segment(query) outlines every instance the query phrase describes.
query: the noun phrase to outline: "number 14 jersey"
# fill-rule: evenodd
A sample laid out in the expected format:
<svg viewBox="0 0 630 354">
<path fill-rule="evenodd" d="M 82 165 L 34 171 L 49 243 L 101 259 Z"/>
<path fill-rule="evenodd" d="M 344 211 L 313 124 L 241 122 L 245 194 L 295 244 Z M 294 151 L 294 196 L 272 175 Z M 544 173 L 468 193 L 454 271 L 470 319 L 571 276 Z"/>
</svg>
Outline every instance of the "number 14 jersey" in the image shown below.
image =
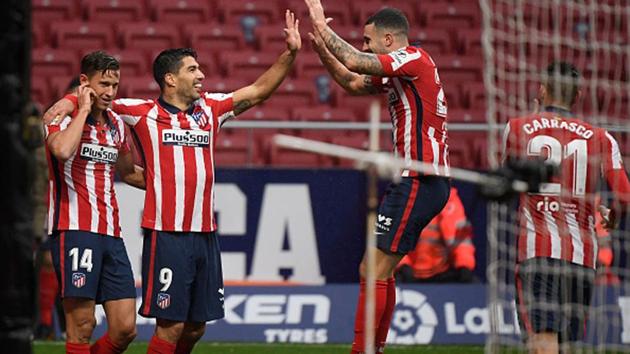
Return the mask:
<svg viewBox="0 0 630 354">
<path fill-rule="evenodd" d="M 621 153 L 617 142 L 607 131 L 573 117 L 570 112 L 549 106 L 544 112 L 510 120 L 504 132 L 504 158 L 541 159 L 559 166 L 559 173 L 548 183 L 543 184 L 539 193 L 522 194 L 519 207 L 520 229 L 517 241 L 518 261 L 539 257 L 545 257 L 564 260 L 587 267 L 595 268 L 597 253 L 597 239 L 595 233 L 595 216 L 598 211 L 595 201 L 600 179 L 604 178 L 610 189 L 621 202 L 627 205 L 630 199 L 630 183 L 624 169 Z"/>
</svg>

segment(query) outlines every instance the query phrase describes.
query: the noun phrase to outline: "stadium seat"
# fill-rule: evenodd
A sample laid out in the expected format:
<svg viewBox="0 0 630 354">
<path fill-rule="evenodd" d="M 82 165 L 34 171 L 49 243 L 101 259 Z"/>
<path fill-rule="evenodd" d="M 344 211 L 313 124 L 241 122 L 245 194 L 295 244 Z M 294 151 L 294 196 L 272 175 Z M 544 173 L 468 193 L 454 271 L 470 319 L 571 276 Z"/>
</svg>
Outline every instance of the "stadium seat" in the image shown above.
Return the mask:
<svg viewBox="0 0 630 354">
<path fill-rule="evenodd" d="M 464 108 L 481 109 L 485 109 L 487 104 L 485 86 L 483 82 L 466 82 L 460 84 L 461 90 L 461 97 Z"/>
<path fill-rule="evenodd" d="M 213 50 L 201 49 L 203 50 L 197 50 L 197 61 L 199 65 L 201 70 L 206 77 L 211 76 L 218 75 L 218 71 L 216 61 Z"/>
<path fill-rule="evenodd" d="M 49 80 L 50 88 L 51 100 L 54 101 L 63 97 L 67 92 L 68 87 L 74 76 L 72 75 L 65 76 L 60 76 L 54 77 Z M 118 96 L 120 97 L 120 88 Z M 78 74 L 75 75 L 78 76 Z"/>
<path fill-rule="evenodd" d="M 258 50 L 267 52 L 280 54 L 287 48 L 286 37 L 282 27 L 276 24 L 270 25 L 263 25 L 255 27 L 255 45 Z M 305 31 L 300 31 L 303 46 L 302 51 L 298 57 L 298 59 L 307 53 L 304 47 L 308 45 L 309 41 Z"/>
<path fill-rule="evenodd" d="M 60 20 L 68 20 L 75 19 L 77 16 L 78 8 L 76 0 L 31 0 L 32 18 L 33 23 L 41 24 L 59 21 Z"/>
<path fill-rule="evenodd" d="M 367 150 L 369 149 L 369 137 L 367 133 L 363 131 L 352 131 L 351 135 L 344 136 L 337 134 L 331 138 L 331 143 L 336 145 L 340 145 L 356 149 Z M 352 160 L 340 158 L 333 158 L 334 164 L 335 166 L 345 168 L 352 168 L 355 166 L 356 162 Z"/>
<path fill-rule="evenodd" d="M 335 107 L 346 108 L 353 110 L 359 121 L 369 121 L 369 111 L 371 104 L 375 101 L 380 101 L 381 107 L 386 108 L 387 106 L 384 95 L 380 95 L 352 96 L 348 94 L 342 89 L 334 90 L 335 94 Z M 380 119 L 384 121 L 384 116 Z"/>
<path fill-rule="evenodd" d="M 477 28 L 481 27 L 481 12 L 478 3 L 474 1 L 464 2 L 456 4 L 451 4 L 443 2 L 438 2 L 424 1 L 420 6 L 420 13 L 424 14 L 426 27 L 431 28 L 460 29 L 464 27 L 471 28 Z"/>
<path fill-rule="evenodd" d="M 42 47 L 49 43 L 49 32 L 45 29 L 43 25 L 37 23 L 33 23 L 31 29 L 31 42 L 32 48 Z"/>
<path fill-rule="evenodd" d="M 103 23 L 81 22 L 60 22 L 51 24 L 51 31 L 57 48 L 70 49 L 85 49 L 96 50 L 113 47 L 113 30 L 110 25 Z"/>
<path fill-rule="evenodd" d="M 461 108 L 463 104 L 461 98 L 459 85 L 453 83 L 445 84 L 443 81 L 443 88 L 447 102 L 448 109 L 455 108 Z"/>
<path fill-rule="evenodd" d="M 412 45 L 415 44 L 427 51 L 432 56 L 441 54 L 444 55 L 453 54 L 454 49 L 453 49 L 451 37 L 448 31 L 444 29 L 414 29 L 412 28 L 409 34 L 409 41 Z"/>
<path fill-rule="evenodd" d="M 252 83 L 253 82 L 240 78 L 232 77 L 210 76 L 206 76 L 202 83 L 203 85 L 203 89 L 209 92 L 228 93 L 232 92 Z"/>
<path fill-rule="evenodd" d="M 348 1 L 337 1 L 335 2 L 327 2 L 325 5 L 325 16 L 333 19 L 332 26 L 337 26 L 342 25 L 346 26 L 355 25 Z M 289 0 L 285 7 L 295 12 L 297 17 L 303 24 L 309 17 L 309 12 L 303 0 Z M 281 12 L 284 9 L 280 9 Z"/>
<path fill-rule="evenodd" d="M 198 25 L 213 19 L 213 12 L 212 12 L 208 2 L 204 0 L 179 0 L 175 1 L 169 0 L 152 0 L 153 16 L 156 22 L 161 24 L 165 23 L 172 24 L 196 24 Z"/>
<path fill-rule="evenodd" d="M 128 77 L 142 76 L 150 73 L 151 68 L 150 64 L 147 64 L 147 59 L 145 53 L 142 51 L 130 49 L 128 50 L 124 50 L 116 48 L 109 48 L 104 51 L 116 58 L 120 63 L 121 78 L 123 81 Z M 91 50 L 81 50 L 79 53 L 80 59 L 85 55 L 93 51 Z"/>
<path fill-rule="evenodd" d="M 138 23 L 125 23 L 117 26 L 118 33 L 122 41 L 123 48 L 132 49 L 147 49 L 180 47 L 181 43 L 178 30 L 176 26 L 172 24 Z"/>
<path fill-rule="evenodd" d="M 222 130 L 220 134 L 218 134 L 214 152 L 215 163 L 217 167 L 228 167 L 245 166 L 256 162 L 260 163 L 259 158 L 251 136 L 249 131 L 239 129 L 232 131 Z"/>
<path fill-rule="evenodd" d="M 469 56 L 476 56 L 483 57 L 483 50 L 481 42 L 482 38 L 481 30 L 477 29 L 465 29 L 457 32 L 457 37 L 458 43 L 459 53 Z"/>
<path fill-rule="evenodd" d="M 83 10 L 88 21 L 92 22 L 92 21 L 104 23 L 113 23 L 132 22 L 140 20 L 147 16 L 144 5 L 144 1 L 102 0 L 91 0 L 87 1 L 83 1 Z"/>
<path fill-rule="evenodd" d="M 300 121 L 329 121 L 352 122 L 356 121 L 357 119 L 353 111 L 346 108 L 333 108 L 329 106 L 321 105 L 316 106 L 298 107 L 293 110 L 293 119 Z"/>
<path fill-rule="evenodd" d="M 276 24 L 284 27 L 284 21 L 278 22 L 279 19 L 284 19 L 284 11 L 281 10 L 276 2 L 272 1 L 238 0 L 219 0 L 218 5 L 222 20 L 223 23 L 240 24 L 244 16 L 253 16 L 258 24 Z"/>
<path fill-rule="evenodd" d="M 485 123 L 486 121 L 485 109 L 451 109 L 449 106 L 447 117 L 449 123 Z"/>
<path fill-rule="evenodd" d="M 36 48 L 32 50 L 31 77 L 35 77 L 39 76 L 48 78 L 58 76 L 66 76 L 75 75 L 79 71 L 78 62 L 78 54 L 72 50 L 65 50 L 45 48 Z"/>
<path fill-rule="evenodd" d="M 367 19 L 372 15 L 383 8 L 388 7 L 393 7 L 402 11 L 405 15 L 410 23 L 410 27 L 418 27 L 419 24 L 417 14 L 418 14 L 416 5 L 414 1 L 394 0 L 385 1 L 379 0 L 354 0 L 351 4 L 352 12 L 355 16 L 354 21 L 358 26 L 363 26 Z"/>
<path fill-rule="evenodd" d="M 139 77 L 133 77 L 125 78 L 124 84 L 126 88 L 126 96 L 131 98 L 152 99 L 157 99 L 160 95 L 160 90 L 159 86 L 155 81 L 153 77 L 149 76 L 141 76 Z"/>
<path fill-rule="evenodd" d="M 356 26 L 334 26 L 334 30 L 339 36 L 359 50 L 362 50 L 364 40 L 363 33 L 363 28 Z"/>
<path fill-rule="evenodd" d="M 43 77 L 35 76 L 31 78 L 31 84 L 30 99 L 33 101 L 38 103 L 44 107 L 47 107 L 51 102 L 51 98 L 50 89 L 48 84 L 48 80 Z"/>
<path fill-rule="evenodd" d="M 437 66 L 441 81 L 446 85 L 458 85 L 466 82 L 477 81 L 482 81 L 483 77 L 483 62 L 481 57 L 444 56 L 434 56 L 433 58 L 437 65 Z"/>
<path fill-rule="evenodd" d="M 238 120 L 243 120 L 284 121 L 289 121 L 290 119 L 289 108 L 276 107 L 271 105 L 266 104 L 253 107 L 244 112 L 238 116 Z"/>
<path fill-rule="evenodd" d="M 198 51 L 210 51 L 217 53 L 228 51 L 237 52 L 245 47 L 245 42 L 242 30 L 237 26 L 231 26 L 213 22 L 200 25 L 196 24 L 185 25 L 183 28 L 183 38 L 185 38 L 185 45 L 189 47 L 194 48 Z"/>
<path fill-rule="evenodd" d="M 311 80 L 296 79 L 298 80 L 285 79 L 268 101 L 267 104 L 288 107 L 292 107 L 310 105 L 315 101 L 316 89 L 315 83 Z"/>
<path fill-rule="evenodd" d="M 231 51 L 227 52 L 219 53 L 219 61 L 225 72 L 223 73 L 227 76 L 237 76 L 244 79 L 253 81 L 265 72 L 270 67 L 275 63 L 278 57 L 279 53 L 255 52 L 234 52 Z"/>
<path fill-rule="evenodd" d="M 313 52 L 305 52 L 296 58 L 295 64 L 297 77 L 304 78 L 314 78 L 321 75 L 328 75 L 327 71 L 321 62 L 317 54 Z"/>
</svg>

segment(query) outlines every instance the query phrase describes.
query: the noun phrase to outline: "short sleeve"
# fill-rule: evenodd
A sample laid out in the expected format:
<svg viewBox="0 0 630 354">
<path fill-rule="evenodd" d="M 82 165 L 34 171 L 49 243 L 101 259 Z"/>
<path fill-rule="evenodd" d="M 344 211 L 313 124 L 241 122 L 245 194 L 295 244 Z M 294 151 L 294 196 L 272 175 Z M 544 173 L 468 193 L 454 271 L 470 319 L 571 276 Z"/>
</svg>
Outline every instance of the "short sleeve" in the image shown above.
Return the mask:
<svg viewBox="0 0 630 354">
<path fill-rule="evenodd" d="M 70 116 L 66 116 L 62 118 L 58 117 L 54 118 L 53 120 L 46 124 L 44 124 L 45 137 L 46 139 L 53 133 L 65 130 L 69 125 L 71 121 L 72 120 Z"/>
<path fill-rule="evenodd" d="M 235 117 L 233 110 L 234 110 L 233 94 L 231 93 L 227 94 L 223 93 L 205 93 L 204 98 L 205 104 L 212 109 L 213 115 L 213 119 L 216 119 L 216 122 L 219 127 L 226 121 L 230 119 Z"/>
<path fill-rule="evenodd" d="M 388 54 L 378 55 L 378 58 L 382 65 L 385 76 L 396 77 L 415 77 L 420 75 L 424 64 L 423 61 L 423 53 L 411 47 L 403 48 Z"/>
</svg>

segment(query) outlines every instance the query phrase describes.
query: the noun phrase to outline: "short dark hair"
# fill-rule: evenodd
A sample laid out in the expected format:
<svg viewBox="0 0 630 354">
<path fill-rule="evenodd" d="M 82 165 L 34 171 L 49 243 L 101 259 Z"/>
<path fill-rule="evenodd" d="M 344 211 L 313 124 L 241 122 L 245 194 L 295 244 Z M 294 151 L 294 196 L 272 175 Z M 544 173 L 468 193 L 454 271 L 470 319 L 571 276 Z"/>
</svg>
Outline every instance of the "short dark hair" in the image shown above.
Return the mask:
<svg viewBox="0 0 630 354">
<path fill-rule="evenodd" d="M 407 37 L 409 30 L 409 23 L 405 15 L 401 10 L 389 7 L 385 7 L 369 17 L 364 25 L 374 24 L 375 28 L 384 28 L 401 31 Z"/>
<path fill-rule="evenodd" d="M 87 54 L 82 58 L 81 63 L 81 74 L 85 74 L 89 77 L 98 72 L 104 73 L 110 70 L 120 70 L 120 64 L 118 60 L 112 56 L 108 54 L 103 51 L 96 51 Z"/>
<path fill-rule="evenodd" d="M 183 64 L 182 59 L 186 57 L 192 57 L 197 59 L 197 54 L 195 50 L 190 48 L 175 48 L 173 49 L 168 49 L 161 52 L 156 58 L 153 63 L 153 72 L 154 78 L 160 87 L 160 89 L 164 89 L 164 76 L 168 73 L 177 73 Z"/>
<path fill-rule="evenodd" d="M 572 64 L 561 61 L 553 61 L 546 69 L 543 82 L 546 88 L 548 93 L 553 99 L 558 100 L 567 105 L 571 106 L 574 104 L 578 94 L 580 81 L 580 73 Z"/>
<path fill-rule="evenodd" d="M 80 87 L 80 77 L 78 76 L 74 77 L 73 77 L 68 84 L 66 90 L 66 92 L 73 92 L 79 85 Z"/>
</svg>

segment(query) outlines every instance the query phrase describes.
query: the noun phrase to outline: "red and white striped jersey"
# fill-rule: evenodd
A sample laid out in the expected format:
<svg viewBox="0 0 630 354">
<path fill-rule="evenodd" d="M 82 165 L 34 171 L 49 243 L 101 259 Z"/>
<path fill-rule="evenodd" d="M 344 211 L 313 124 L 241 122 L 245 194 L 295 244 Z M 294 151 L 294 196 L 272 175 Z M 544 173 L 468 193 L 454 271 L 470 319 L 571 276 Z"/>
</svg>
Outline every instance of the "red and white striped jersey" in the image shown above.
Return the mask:
<svg viewBox="0 0 630 354">
<path fill-rule="evenodd" d="M 527 159 L 544 158 L 547 162 L 559 165 L 559 173 L 549 182 L 542 185 L 539 193 L 522 194 L 519 207 L 520 229 L 517 241 L 518 261 L 539 257 L 544 257 L 564 260 L 587 267 L 596 268 L 597 240 L 595 230 L 595 218 L 597 211 L 595 200 L 601 176 L 605 178 L 609 187 L 621 201 L 626 204 L 630 201 L 630 183 L 623 166 L 622 158 L 617 142 L 606 130 L 595 127 L 579 119 L 571 117 L 572 113 L 549 106 L 544 113 L 509 120 L 504 133 L 504 159 L 513 157 Z"/>
<path fill-rule="evenodd" d="M 418 160 L 433 165 L 433 174 L 449 176 L 449 169 L 446 120 L 447 114 L 447 103 L 435 63 L 426 51 L 420 48 L 410 46 L 385 55 L 377 55 L 385 71 L 385 77 L 372 76 L 372 84 L 381 90 L 387 93 L 390 113 L 392 119 L 394 152 L 395 156 L 403 158 L 407 161 Z M 403 176 L 415 176 L 419 173 L 403 169 Z M 444 171 L 439 171 L 442 166 Z"/>
<path fill-rule="evenodd" d="M 115 164 L 120 154 L 129 153 L 129 147 L 126 140 L 125 125 L 119 116 L 110 110 L 103 112 L 107 119 L 107 123 L 103 125 L 98 124 L 93 117 L 89 116 L 84 126 L 79 146 L 71 158 L 63 162 L 57 159 L 46 147 L 49 171 L 48 216 L 48 233 L 59 230 L 79 230 L 119 237 L 121 233 L 118 204 L 114 187 Z M 45 125 L 46 139 L 50 134 L 66 129 L 72 120 L 69 115 L 62 119 L 56 119 Z"/>
<path fill-rule="evenodd" d="M 142 223 L 142 227 L 160 231 L 189 232 L 210 232 L 216 229 L 214 214 L 214 145 L 221 125 L 228 119 L 234 117 L 232 94 L 205 93 L 202 97 L 194 102 L 188 111 L 184 112 L 162 100 L 117 99 L 112 107 L 132 129 L 132 135 L 143 157 L 146 180 L 146 191 Z"/>
</svg>

